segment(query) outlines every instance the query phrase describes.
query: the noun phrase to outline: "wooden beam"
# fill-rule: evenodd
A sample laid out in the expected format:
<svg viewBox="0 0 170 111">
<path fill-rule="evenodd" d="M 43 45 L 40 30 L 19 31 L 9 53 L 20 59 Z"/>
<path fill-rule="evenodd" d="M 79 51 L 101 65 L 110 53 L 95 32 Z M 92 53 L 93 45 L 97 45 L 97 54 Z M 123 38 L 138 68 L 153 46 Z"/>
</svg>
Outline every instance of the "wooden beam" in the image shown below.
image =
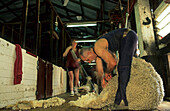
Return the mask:
<svg viewBox="0 0 170 111">
<path fill-rule="evenodd" d="M 100 9 L 94 7 L 85 3 L 76 1 L 77 0 L 70 0 L 70 1 L 79 5 L 81 5 L 85 7 L 95 11 L 99 11 Z"/>
<path fill-rule="evenodd" d="M 88 34 L 95 36 L 97 34 L 96 29 L 93 28 L 95 27 L 86 27 L 94 30 L 95 30 L 95 33 L 93 34 L 88 32 Z M 95 22 L 100 22 L 98 23 L 103 22 L 109 22 L 109 20 L 98 20 L 96 21 L 97 20 L 92 20 L 93 22 L 97 21 Z M 66 17 L 66 16 L 59 12 L 58 14 L 61 16 Z M 83 32 L 86 32 L 84 30 L 77 28 L 77 30 L 79 30 Z M 73 19 L 72 18 L 68 18 L 69 21 L 73 21 Z M 105 24 L 106 27 L 110 27 L 110 25 Z M 82 22 L 88 22 L 86 21 L 79 21 Z M 68 22 L 63 22 L 66 23 Z M 99 18 L 99 15 L 98 16 Z"/>
<path fill-rule="evenodd" d="M 119 0 L 105 0 L 111 3 L 118 4 L 119 2 Z M 122 6 L 125 7 L 126 7 L 127 4 L 126 1 L 120 1 L 122 2 Z"/>
<path fill-rule="evenodd" d="M 5 25 L 3 25 L 2 28 L 2 37 L 4 37 L 5 33 Z"/>
<path fill-rule="evenodd" d="M 21 30 L 19 40 L 20 45 L 22 46 L 22 44 L 24 49 L 25 49 L 26 35 L 26 29 L 27 21 L 28 7 L 28 0 L 24 0 L 23 3 L 23 11 L 22 16 L 23 20 L 22 18 Z"/>
<path fill-rule="evenodd" d="M 100 13 L 101 11 L 100 15 L 100 19 L 102 19 L 103 21 L 104 17 L 104 1 L 106 0 L 101 0 L 100 3 L 101 1 L 100 8 Z M 100 30 L 98 31 L 103 31 L 104 29 L 104 23 L 102 23 L 104 22 L 100 23 Z"/>
<path fill-rule="evenodd" d="M 19 17 L 13 10 L 9 8 L 9 6 L 2 1 L 1 2 L 11 13 L 17 17 Z"/>
<path fill-rule="evenodd" d="M 35 52 L 37 56 L 40 46 L 39 48 L 39 41 L 38 43 L 39 39 L 39 23 L 40 9 L 40 0 L 36 0 L 36 18 L 35 16 L 36 20 L 35 18 L 36 26 L 35 36 L 36 40 L 36 47 Z"/>
<path fill-rule="evenodd" d="M 12 42 L 15 40 L 13 39 L 14 35 L 14 25 L 12 25 L 12 29 L 11 34 L 12 32 L 11 37 L 11 42 Z"/>
<path fill-rule="evenodd" d="M 78 1 L 80 2 L 80 6 L 82 14 L 81 15 L 83 20 L 85 20 L 84 14 L 84 10 L 82 4 L 82 0 Z M 87 28 L 85 28 L 86 33 L 88 34 Z"/>
<path fill-rule="evenodd" d="M 98 22 L 95 30 L 95 35 L 97 35 L 98 31 L 98 24 L 99 26 Z M 97 11 L 96 16 L 96 20 L 99 20 L 99 13 L 100 15 L 99 11 Z"/>
<path fill-rule="evenodd" d="M 52 33 L 52 38 L 55 39 L 59 40 L 59 38 L 58 34 L 54 31 Z M 50 31 L 46 31 L 50 34 L 51 35 Z"/>
<path fill-rule="evenodd" d="M 28 15 L 32 12 L 34 16 L 35 14 L 34 10 L 36 10 L 36 4 L 31 4 L 33 5 L 29 5 L 29 8 Z M 22 16 L 19 16 L 15 18 L 10 21 L 11 22 L 12 22 L 15 21 L 13 22 L 18 21 L 18 19 L 22 19 Z M 20 11 L 23 7 L 20 8 L 12 9 L 15 13 L 15 11 Z M 2 11 L 4 12 L 0 12 L 0 14 L 3 14 L 8 12 L 10 11 Z M 45 5 L 45 2 L 41 2 L 40 4 L 41 6 Z"/>
<path fill-rule="evenodd" d="M 68 9 L 64 6 L 64 9 L 68 17 L 69 15 L 70 17 Z"/>
<path fill-rule="evenodd" d="M 39 44 L 38 49 L 39 47 L 38 51 L 38 55 L 40 55 L 41 49 L 41 39 L 42 27 L 42 23 L 40 23 L 39 26 L 39 33 L 38 46 Z"/>
<path fill-rule="evenodd" d="M 0 10 L 1 10 L 6 7 L 12 4 L 18 0 L 12 0 L 9 2 L 5 4 L 6 3 L 2 2 L 2 0 L 1 1 L 3 5 L 1 7 L 0 5 Z"/>
<path fill-rule="evenodd" d="M 98 12 L 96 11 L 100 11 L 100 9 L 94 7 L 88 4 L 81 2 L 79 2 L 75 0 L 69 0 L 72 2 L 77 4 L 82 5 L 82 6 L 95 11 Z M 108 12 L 104 11 L 104 14 L 106 14 L 106 16 Z"/>
<path fill-rule="evenodd" d="M 66 17 L 68 19 L 74 21 L 73 19 L 71 19 L 70 17 L 67 17 L 59 12 L 57 13 L 61 16 Z M 83 30 L 79 29 L 77 29 L 84 32 Z M 94 34 L 90 33 L 91 35 L 94 35 Z M 76 13 L 76 12 L 73 12 L 73 13 Z M 89 18 L 89 19 L 92 19 L 92 18 Z M 90 28 L 90 27 L 87 27 Z M 55 5 L 55 4 L 54 4 Z M 58 5 L 57 6 L 58 6 Z M 61 6 L 60 6 L 61 7 Z M 70 11 L 70 10 L 69 11 Z M 79 14 L 80 15 L 80 14 Z M 89 33 L 89 32 L 88 32 Z"/>
<path fill-rule="evenodd" d="M 22 10 L 22 6 L 21 8 L 17 8 L 11 10 L 15 11 L 13 12 L 18 11 Z M 0 14 L 8 13 L 10 11 L 8 10 L 4 10 L 6 11 L 1 11 Z"/>
<path fill-rule="evenodd" d="M 67 9 L 68 11 L 77 15 L 81 15 L 81 13 L 76 12 L 69 9 Z M 59 8 L 64 10 L 63 6 L 61 6 L 57 4 L 53 3 L 54 5 L 55 6 Z M 83 16 L 88 19 L 93 19 L 87 16 Z M 58 13 L 59 13 L 59 12 L 58 11 Z"/>
<path fill-rule="evenodd" d="M 50 21 L 51 19 L 50 24 L 50 51 L 51 63 L 53 60 L 53 35 L 54 25 L 53 27 L 54 19 L 54 11 L 51 7 L 51 14 L 50 18 L 51 16 Z"/>
<path fill-rule="evenodd" d="M 81 5 L 80 6 L 82 14 L 81 14 L 83 17 L 84 20 L 84 10 L 82 4 L 82 0 L 80 0 Z"/>
<path fill-rule="evenodd" d="M 52 4 L 50 0 L 46 0 L 47 2 L 53 10 L 57 16 L 59 16 L 55 8 L 54 7 L 54 3 Z M 65 29 L 63 25 L 63 23 L 60 17 L 57 18 L 61 21 L 60 22 L 62 25 L 65 31 L 65 33 L 67 33 L 69 35 L 66 30 Z M 69 36 L 69 37 L 70 37 L 71 36 Z"/>
<path fill-rule="evenodd" d="M 137 0 L 137 4 L 136 2 L 134 9 L 135 9 L 135 15 L 136 27 L 138 36 L 138 40 L 140 53 L 140 57 L 145 56 L 151 55 L 155 55 L 156 53 L 155 39 L 154 36 L 153 26 L 152 21 L 150 24 L 144 25 L 143 22 L 146 18 L 147 17 L 151 18 L 151 14 L 149 2 L 148 0 L 142 0 L 144 1 Z M 143 7 L 145 7 L 145 9 L 144 11 Z M 145 13 L 144 12 L 145 10 Z"/>
</svg>

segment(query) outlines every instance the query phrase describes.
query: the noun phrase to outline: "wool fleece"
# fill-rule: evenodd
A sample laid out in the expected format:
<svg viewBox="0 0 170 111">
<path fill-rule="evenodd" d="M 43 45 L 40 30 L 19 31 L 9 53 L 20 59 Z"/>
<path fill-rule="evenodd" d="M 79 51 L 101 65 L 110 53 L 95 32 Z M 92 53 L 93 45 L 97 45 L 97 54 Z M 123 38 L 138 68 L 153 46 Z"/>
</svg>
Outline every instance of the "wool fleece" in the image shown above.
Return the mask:
<svg viewBox="0 0 170 111">
<path fill-rule="evenodd" d="M 163 82 L 159 74 L 157 73 L 152 65 L 144 60 L 145 59 L 137 58 L 133 58 L 131 71 L 131 75 L 130 80 L 128 84 L 126 93 L 129 106 L 128 108 L 131 110 L 149 110 L 157 108 L 159 104 L 163 101 L 164 93 L 164 91 Z M 90 108 L 97 109 L 102 108 L 110 104 L 113 104 L 114 102 L 117 89 L 118 85 L 118 75 L 116 75 L 110 80 L 108 84 L 103 90 L 100 95 L 92 94 L 94 93 L 90 94 L 84 95 L 81 97 L 76 101 L 72 101 L 71 100 L 70 105 L 77 106 L 85 108 Z M 120 105 L 124 105 L 123 100 Z"/>
</svg>

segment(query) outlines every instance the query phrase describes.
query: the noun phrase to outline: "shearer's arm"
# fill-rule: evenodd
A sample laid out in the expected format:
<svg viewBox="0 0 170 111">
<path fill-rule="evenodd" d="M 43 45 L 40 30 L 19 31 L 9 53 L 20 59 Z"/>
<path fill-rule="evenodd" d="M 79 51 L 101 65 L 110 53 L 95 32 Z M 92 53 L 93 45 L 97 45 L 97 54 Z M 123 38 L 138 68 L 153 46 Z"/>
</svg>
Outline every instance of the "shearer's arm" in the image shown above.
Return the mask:
<svg viewBox="0 0 170 111">
<path fill-rule="evenodd" d="M 95 44 L 94 48 L 97 55 L 100 57 L 106 62 L 107 66 L 106 73 L 110 73 L 115 68 L 117 63 L 115 58 L 108 50 L 108 43 L 106 39 L 99 39 Z"/>
<path fill-rule="evenodd" d="M 69 51 L 72 47 L 70 46 L 68 47 L 67 48 L 63 54 L 63 57 L 66 57 Z"/>
</svg>

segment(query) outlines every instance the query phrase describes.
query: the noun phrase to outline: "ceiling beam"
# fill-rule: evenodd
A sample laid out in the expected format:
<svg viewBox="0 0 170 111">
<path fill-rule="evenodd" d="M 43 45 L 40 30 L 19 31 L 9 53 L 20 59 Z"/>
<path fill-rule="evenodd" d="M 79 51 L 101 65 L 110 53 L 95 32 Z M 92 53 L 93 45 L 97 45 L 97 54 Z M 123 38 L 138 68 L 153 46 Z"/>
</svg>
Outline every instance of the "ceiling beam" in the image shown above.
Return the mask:
<svg viewBox="0 0 170 111">
<path fill-rule="evenodd" d="M 19 17 L 14 11 L 9 8 L 9 6 L 2 1 L 1 2 L 11 13 L 17 17 Z"/>
<path fill-rule="evenodd" d="M 33 15 L 35 15 L 34 9 L 35 11 L 36 9 L 36 4 L 33 4 L 28 6 L 29 7 L 28 14 L 29 15 L 32 11 Z M 20 15 L 19 17 L 17 17 L 11 20 L 10 22 L 16 22 L 20 17 L 21 19 Z M 20 11 L 21 10 L 22 12 L 23 7 L 15 9 L 11 9 L 15 12 L 16 11 Z M 45 2 L 41 2 L 40 5 L 41 6 L 45 5 L 47 3 Z M 4 12 L 0 12 L 0 14 L 2 13 L 6 13 Z M 30 16 L 28 16 L 28 17 L 29 17 Z M 28 18 L 28 20 L 29 20 L 29 19 Z"/>
<path fill-rule="evenodd" d="M 79 28 L 76 28 L 82 32 L 86 32 L 85 31 Z M 64 15 L 59 12 L 58 14 L 64 17 L 66 15 Z M 93 35 L 95 34 L 93 34 L 88 32 L 88 34 Z M 73 20 L 74 19 L 68 18 L 69 20 Z M 90 28 L 89 26 L 88 28 Z M 74 29 L 74 28 L 73 27 L 73 29 Z M 68 29 L 68 31 L 69 31 L 69 30 Z"/>
<path fill-rule="evenodd" d="M 36 7 L 36 5 L 34 4 L 30 5 L 29 6 L 29 12 L 35 9 Z M 15 13 L 15 11 L 19 11 L 22 10 L 23 7 L 19 7 L 21 8 L 10 9 L 13 10 Z M 6 11 L 1 11 L 0 14 L 3 14 L 9 12 L 9 10 L 4 10 Z M 41 2 L 41 6 L 42 6 L 46 3 L 43 2 Z M 3 6 L 4 6 L 4 5 L 3 4 Z M 33 7 L 34 7 L 34 8 L 33 9 Z M 30 11 L 30 9 L 31 9 L 31 10 Z"/>
<path fill-rule="evenodd" d="M 105 0 L 101 0 L 100 3 L 101 3 L 100 6 L 100 19 L 102 19 L 103 21 L 104 17 L 104 6 Z M 100 27 L 99 31 L 105 30 L 104 29 L 104 22 L 102 22 L 101 24 L 100 22 Z"/>
<path fill-rule="evenodd" d="M 79 2 L 75 0 L 69 0 L 72 2 L 77 4 L 82 5 L 82 6 L 95 11 L 97 11 L 95 12 L 99 11 L 101 10 L 90 5 L 86 4 L 82 2 Z M 104 11 L 104 14 L 107 15 L 108 15 L 108 12 Z"/>
<path fill-rule="evenodd" d="M 69 9 L 67 9 L 68 11 L 72 13 L 77 15 L 81 15 L 81 13 L 76 12 Z M 52 4 L 58 8 L 60 8 L 64 10 L 64 7 L 63 9 L 64 6 L 62 6 L 58 5 L 54 3 Z M 87 16 L 83 16 L 88 19 L 93 19 Z"/>
<path fill-rule="evenodd" d="M 81 14 L 83 17 L 84 20 L 84 10 L 82 4 L 82 0 L 80 0 L 81 5 L 80 6 L 82 14 Z"/>
<path fill-rule="evenodd" d="M 11 10 L 15 11 L 13 12 L 18 11 L 22 10 L 22 8 L 16 8 Z M 4 10 L 6 11 L 1 11 L 0 14 L 8 13 L 10 11 L 8 10 Z"/>
<path fill-rule="evenodd" d="M 119 2 L 119 0 L 105 0 L 111 3 L 118 4 Z M 128 2 L 122 1 L 120 2 L 122 2 L 122 6 L 125 7 L 126 7 L 127 3 Z"/>
<path fill-rule="evenodd" d="M 12 0 L 9 2 L 5 4 L 4 2 L 1 3 L 6 5 L 4 5 L 0 6 L 0 10 L 6 7 L 7 6 L 11 5 L 12 4 L 18 0 Z M 3 0 L 1 0 L 1 1 L 2 1 Z"/>
<path fill-rule="evenodd" d="M 98 11 L 101 10 L 90 5 L 86 4 L 85 3 L 74 0 L 69 0 L 72 2 L 83 6 L 90 9 L 96 11 Z"/>
<path fill-rule="evenodd" d="M 69 15 L 70 17 L 68 9 L 64 6 L 65 11 L 68 17 Z"/>
</svg>

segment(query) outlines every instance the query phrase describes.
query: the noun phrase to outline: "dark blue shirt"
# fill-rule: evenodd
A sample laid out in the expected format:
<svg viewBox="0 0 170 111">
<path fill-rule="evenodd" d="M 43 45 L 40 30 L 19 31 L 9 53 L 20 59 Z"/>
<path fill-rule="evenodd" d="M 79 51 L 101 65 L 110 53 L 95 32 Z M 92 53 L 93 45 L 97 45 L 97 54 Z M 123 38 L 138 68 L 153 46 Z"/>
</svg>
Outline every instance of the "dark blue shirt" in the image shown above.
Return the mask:
<svg viewBox="0 0 170 111">
<path fill-rule="evenodd" d="M 108 42 L 108 50 L 112 51 L 113 52 L 117 52 L 115 51 L 119 50 L 120 46 L 120 42 L 123 37 L 124 32 L 127 31 L 127 28 L 120 28 L 122 29 L 118 29 L 111 31 L 104 35 L 98 38 L 98 40 L 102 38 L 105 38 Z"/>
</svg>

